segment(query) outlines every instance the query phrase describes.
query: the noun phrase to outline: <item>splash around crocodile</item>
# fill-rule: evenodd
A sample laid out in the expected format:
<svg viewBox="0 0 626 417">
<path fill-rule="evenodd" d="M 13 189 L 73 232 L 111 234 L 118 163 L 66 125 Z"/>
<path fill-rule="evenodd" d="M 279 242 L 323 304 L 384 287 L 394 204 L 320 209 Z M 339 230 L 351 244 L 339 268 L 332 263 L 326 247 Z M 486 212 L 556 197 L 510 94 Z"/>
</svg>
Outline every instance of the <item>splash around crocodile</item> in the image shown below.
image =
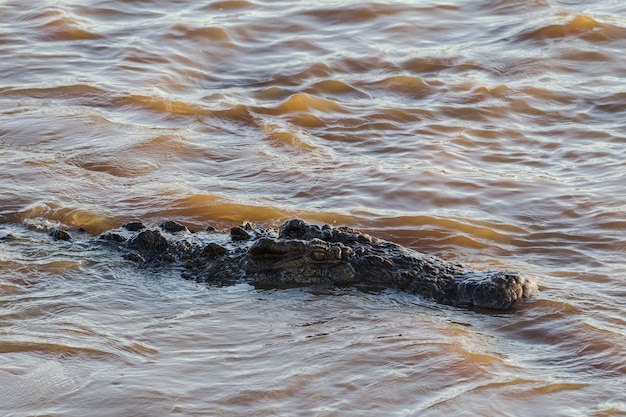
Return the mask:
<svg viewBox="0 0 626 417">
<path fill-rule="evenodd" d="M 171 220 L 151 229 L 141 222 L 128 223 L 119 228 L 103 233 L 97 238 L 74 238 L 68 231 L 57 229 L 50 231 L 48 239 L 74 244 L 103 246 L 121 253 L 124 258 L 147 270 L 155 268 L 179 268 L 182 278 L 218 285 L 229 285 L 245 282 L 260 288 L 280 288 L 317 285 L 332 286 L 355 286 L 370 289 L 392 288 L 423 296 L 443 304 L 462 307 L 503 310 L 510 309 L 516 303 L 531 296 L 537 289 L 536 284 L 518 273 L 509 271 L 479 271 L 415 251 L 348 227 L 319 226 L 294 219 L 285 222 L 278 229 L 253 227 L 249 224 L 233 227 L 228 233 L 210 228 L 200 232 L 191 232 L 184 226 Z M 11 245 L 11 236 L 3 236 L 0 243 Z"/>
</svg>

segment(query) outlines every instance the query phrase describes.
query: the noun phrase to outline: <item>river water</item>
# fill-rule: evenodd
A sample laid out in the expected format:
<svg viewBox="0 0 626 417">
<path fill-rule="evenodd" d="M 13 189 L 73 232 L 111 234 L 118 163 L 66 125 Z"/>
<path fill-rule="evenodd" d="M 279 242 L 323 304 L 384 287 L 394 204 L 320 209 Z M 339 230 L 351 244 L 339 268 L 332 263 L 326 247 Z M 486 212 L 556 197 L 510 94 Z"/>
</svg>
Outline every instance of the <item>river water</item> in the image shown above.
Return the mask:
<svg viewBox="0 0 626 417">
<path fill-rule="evenodd" d="M 44 0 L 37 3 L 1 0 L 0 17 L 0 415 L 13 416 L 622 416 L 626 415 L 626 215 L 626 4 L 621 0 L 439 0 L 368 3 L 349 0 L 279 1 Z M 89 237 L 135 219 L 154 225 L 172 218 L 196 230 L 211 225 L 222 229 L 246 222 L 272 227 L 291 217 L 359 228 L 375 236 L 480 269 L 514 269 L 536 280 L 541 292 L 508 312 L 493 313 L 446 307 L 405 293 L 298 289 L 258 291 L 248 285 L 214 288 L 183 280 L 176 271 L 139 270 L 117 255 L 82 241 L 54 242 L 46 234 L 53 228 L 84 229 Z"/>
</svg>

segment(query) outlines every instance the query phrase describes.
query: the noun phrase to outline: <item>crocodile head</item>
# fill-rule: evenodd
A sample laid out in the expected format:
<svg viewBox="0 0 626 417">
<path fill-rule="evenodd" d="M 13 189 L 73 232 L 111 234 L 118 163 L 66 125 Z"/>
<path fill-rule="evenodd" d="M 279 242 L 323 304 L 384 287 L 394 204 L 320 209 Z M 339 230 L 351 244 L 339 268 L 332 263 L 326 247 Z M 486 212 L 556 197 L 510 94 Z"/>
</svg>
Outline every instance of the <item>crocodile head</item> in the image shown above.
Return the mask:
<svg viewBox="0 0 626 417">
<path fill-rule="evenodd" d="M 281 286 L 296 286 L 316 284 L 324 284 L 343 285 L 354 283 L 357 279 L 355 271 L 349 260 L 354 257 L 353 251 L 340 242 L 331 243 L 317 238 L 306 240 L 263 237 L 253 243 L 249 249 L 244 260 L 244 265 L 247 277 L 252 277 L 256 285 Z"/>
<path fill-rule="evenodd" d="M 280 227 L 278 238 L 262 237 L 253 243 L 244 258 L 244 267 L 247 275 L 255 284 L 287 286 L 318 284 L 344 285 L 351 284 L 362 284 L 368 286 L 393 286 L 395 279 L 406 267 L 406 262 L 416 259 L 398 245 L 372 237 L 364 233 L 345 227 L 337 227 L 310 225 L 297 218 L 286 222 Z"/>
</svg>

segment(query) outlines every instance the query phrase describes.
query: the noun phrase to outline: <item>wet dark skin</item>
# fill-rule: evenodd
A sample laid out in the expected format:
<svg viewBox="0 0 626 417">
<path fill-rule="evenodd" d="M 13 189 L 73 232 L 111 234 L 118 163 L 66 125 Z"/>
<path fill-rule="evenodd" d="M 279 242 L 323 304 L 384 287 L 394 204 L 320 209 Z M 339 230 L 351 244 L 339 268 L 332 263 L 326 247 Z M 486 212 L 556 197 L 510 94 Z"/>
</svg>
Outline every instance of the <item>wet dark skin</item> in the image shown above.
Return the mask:
<svg viewBox="0 0 626 417">
<path fill-rule="evenodd" d="M 423 296 L 444 304 L 492 309 L 509 309 L 517 302 L 530 296 L 536 289 L 536 285 L 516 272 L 502 271 L 477 271 L 405 248 L 394 243 L 375 238 L 351 228 L 310 225 L 297 218 L 286 222 L 278 229 L 254 229 L 250 225 L 234 227 L 228 235 L 210 228 L 206 232 L 192 233 L 172 222 L 163 223 L 166 227 L 147 229 L 133 223 L 131 227 L 103 234 L 100 239 L 123 250 L 127 259 L 152 267 L 180 264 L 183 268 L 182 277 L 222 285 L 245 282 L 261 287 L 286 287 L 316 285 L 341 286 L 352 285 L 373 288 L 394 288 Z"/>
</svg>

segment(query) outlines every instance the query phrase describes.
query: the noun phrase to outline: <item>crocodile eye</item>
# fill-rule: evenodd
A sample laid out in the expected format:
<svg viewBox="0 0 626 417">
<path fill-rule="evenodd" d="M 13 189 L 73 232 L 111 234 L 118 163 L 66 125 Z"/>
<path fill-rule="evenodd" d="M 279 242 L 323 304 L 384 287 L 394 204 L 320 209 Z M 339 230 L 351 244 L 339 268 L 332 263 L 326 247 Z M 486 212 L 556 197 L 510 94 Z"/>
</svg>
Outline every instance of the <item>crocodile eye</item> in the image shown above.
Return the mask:
<svg viewBox="0 0 626 417">
<path fill-rule="evenodd" d="M 326 259 L 327 255 L 324 251 L 317 250 L 312 252 L 311 253 L 311 258 L 314 260 L 319 261 L 323 261 Z"/>
</svg>

